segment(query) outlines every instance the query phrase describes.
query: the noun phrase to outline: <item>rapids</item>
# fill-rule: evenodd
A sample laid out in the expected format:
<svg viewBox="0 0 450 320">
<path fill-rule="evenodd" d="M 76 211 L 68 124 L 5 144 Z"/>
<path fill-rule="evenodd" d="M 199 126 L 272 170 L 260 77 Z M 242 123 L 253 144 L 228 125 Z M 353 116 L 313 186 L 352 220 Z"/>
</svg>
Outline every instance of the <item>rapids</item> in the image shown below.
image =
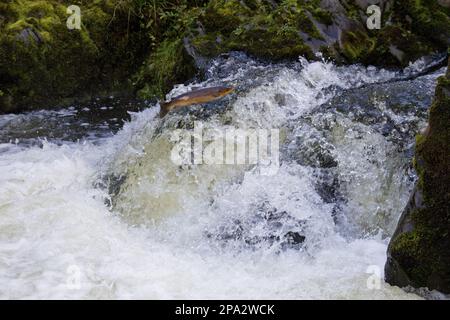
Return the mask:
<svg viewBox="0 0 450 320">
<path fill-rule="evenodd" d="M 113 97 L 99 106 L 75 106 L 55 111 L 48 110 L 0 116 L 0 299 L 58 298 L 229 299 L 419 299 L 418 293 L 430 297 L 438 296 L 422 291 L 406 292 L 382 281 L 387 245 L 416 180 L 412 165 L 415 135 L 426 123 L 427 109 L 431 102 L 436 79 L 445 69 L 425 73 L 427 65 L 422 59 L 403 71 L 389 71 L 372 67 L 340 66 L 324 61 L 270 64 L 253 60 L 241 53 L 230 53 L 212 61 L 204 78 L 176 86 L 169 94 L 170 98 L 193 88 L 225 84 L 235 86 L 237 92 L 206 106 L 195 106 L 172 113 L 160 120 L 158 103 L 125 104 Z M 174 143 L 170 136 L 175 129 L 190 129 L 200 120 L 207 129 L 257 128 L 280 129 L 280 166 L 274 174 L 262 175 L 257 165 L 176 165 L 169 159 Z"/>
</svg>

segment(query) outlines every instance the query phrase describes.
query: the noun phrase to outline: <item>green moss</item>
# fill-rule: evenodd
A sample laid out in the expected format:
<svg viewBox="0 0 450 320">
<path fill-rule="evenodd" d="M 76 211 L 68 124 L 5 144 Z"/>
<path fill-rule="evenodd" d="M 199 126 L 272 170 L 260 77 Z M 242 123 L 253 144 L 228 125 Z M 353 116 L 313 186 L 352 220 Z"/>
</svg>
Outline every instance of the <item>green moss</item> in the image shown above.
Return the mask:
<svg viewBox="0 0 450 320">
<path fill-rule="evenodd" d="M 326 25 L 330 25 L 333 24 L 333 17 L 332 13 L 329 12 L 320 8 L 314 8 L 311 13 L 312 13 L 313 17 L 317 19 L 320 22 Z"/>
<path fill-rule="evenodd" d="M 212 57 L 229 50 L 242 50 L 255 56 L 276 60 L 285 59 L 294 59 L 301 55 L 314 59 L 312 45 L 322 44 L 312 39 L 324 40 L 320 31 L 316 28 L 315 21 L 329 26 L 335 23 L 333 13 L 322 9 L 320 0 L 281 0 L 277 1 L 255 0 L 98 0 L 91 1 L 76 0 L 11 0 L 0 3 L 0 86 L 4 93 L 0 103 L 0 110 L 21 110 L 34 107 L 47 107 L 63 102 L 111 92 L 125 92 L 138 91 L 147 97 L 155 94 L 159 96 L 176 82 L 182 82 L 193 73 L 191 60 L 187 58 L 181 44 L 184 37 L 188 36 L 193 47 L 201 55 Z M 342 62 L 342 56 L 349 62 L 394 66 L 403 66 L 425 54 L 444 49 L 450 36 L 450 9 L 439 6 L 436 1 L 414 0 L 398 0 L 383 16 L 383 21 L 392 23 L 377 31 L 357 30 L 344 31 L 340 42 L 319 47 L 325 56 Z M 66 7 L 73 4 L 82 8 L 82 29 L 70 31 L 64 26 L 67 18 Z M 350 23 L 361 24 L 360 9 L 353 1 L 343 1 Z"/>
<path fill-rule="evenodd" d="M 411 232 L 407 233 L 403 233 L 396 239 L 395 243 L 392 247 L 392 255 L 402 266 L 406 273 L 411 278 L 416 279 L 417 283 L 422 283 L 426 282 L 426 276 L 430 271 L 429 266 L 423 267 L 424 266 L 419 259 L 422 254 L 422 247 L 421 240 L 423 237 L 416 232 Z"/>
<path fill-rule="evenodd" d="M 399 24 L 392 24 L 384 27 L 376 33 L 374 39 L 376 41 L 372 51 L 367 55 L 363 61 L 366 63 L 376 65 L 399 66 L 406 67 L 411 61 L 415 61 L 421 57 L 434 51 L 432 47 L 431 47 L 419 37 Z"/>
<path fill-rule="evenodd" d="M 323 38 L 317 29 L 314 24 L 308 17 L 305 12 L 300 12 L 297 19 L 298 23 L 297 28 L 298 26 L 298 30 L 302 30 L 300 31 L 307 33 L 310 37 L 323 40 Z"/>
<path fill-rule="evenodd" d="M 294 0 L 284 1 L 275 8 L 263 1 L 248 2 L 236 1 L 212 0 L 200 20 L 205 28 L 206 33 L 192 37 L 192 44 L 200 54 L 211 57 L 223 52 L 234 50 L 244 51 L 255 56 L 277 60 L 283 59 L 296 58 L 300 55 L 313 56 L 311 49 L 303 42 L 299 32 L 301 30 L 313 38 L 321 39 L 321 35 L 307 15 L 304 6 L 306 2 Z"/>
<path fill-rule="evenodd" d="M 313 56 L 311 49 L 306 45 L 303 42 L 297 33 L 294 33 L 289 30 L 280 34 L 278 30 L 255 27 L 245 32 L 238 37 L 231 39 L 227 47 L 233 50 L 242 50 L 256 56 L 276 60 L 292 58 L 296 58 L 302 55 L 312 58 Z"/>
<path fill-rule="evenodd" d="M 343 55 L 347 58 L 349 62 L 353 63 L 359 61 L 366 60 L 368 56 L 372 53 L 375 48 L 376 43 L 374 39 L 369 37 L 366 33 L 360 30 L 343 32 L 341 39 Z"/>
<path fill-rule="evenodd" d="M 213 57 L 218 55 L 223 52 L 227 49 L 222 43 L 223 36 L 218 32 L 214 32 L 206 34 L 197 36 L 192 39 L 192 44 L 200 54 L 209 57 Z"/>
<path fill-rule="evenodd" d="M 450 10 L 439 5 L 437 1 L 419 0 L 399 0 L 394 2 L 393 7 L 393 18 L 394 22 L 398 22 L 410 28 L 411 32 L 422 37 L 427 42 L 432 42 L 435 48 L 439 48 L 443 49 L 447 47 L 450 34 Z"/>
<path fill-rule="evenodd" d="M 356 3 L 355 1 L 344 1 L 340 4 L 342 4 L 346 10 L 347 14 L 348 17 L 353 19 L 354 20 L 358 20 L 360 16 L 360 8 Z"/>
<path fill-rule="evenodd" d="M 170 16 L 171 22 L 167 25 L 167 29 L 159 37 L 152 29 L 148 35 L 152 38 L 154 46 L 154 51 L 146 59 L 143 65 L 132 78 L 134 86 L 138 93 L 139 97 L 148 99 L 156 97 L 161 98 L 172 88 L 174 84 L 184 82 L 196 74 L 196 69 L 195 64 L 192 57 L 188 55 L 184 47 L 184 40 L 188 33 L 193 33 L 197 25 L 198 18 L 203 12 L 200 7 L 193 6 L 191 9 L 187 6 L 174 7 L 172 11 L 168 11 L 167 15 Z M 200 45 L 203 43 L 200 38 L 196 44 Z M 195 4 L 192 1 L 187 3 Z"/>
<path fill-rule="evenodd" d="M 450 293 L 450 193 L 448 188 L 450 181 L 450 72 L 447 75 L 439 78 L 433 103 L 429 110 L 429 130 L 423 135 L 419 135 L 416 140 L 416 150 L 414 164 L 419 178 L 417 186 L 417 192 L 421 197 L 420 201 L 413 200 L 411 208 L 407 213 L 413 227 L 412 231 L 396 234 L 391 241 L 389 248 L 390 255 L 407 275 L 411 283 L 417 287 L 427 287 Z"/>
<path fill-rule="evenodd" d="M 396 260 L 410 280 L 412 285 L 416 287 L 428 287 L 431 289 L 435 289 L 448 291 L 450 283 L 450 273 L 448 268 L 450 261 L 448 257 L 449 242 L 448 239 L 449 235 L 447 230 L 443 227 L 440 228 L 433 223 L 425 222 L 423 217 L 430 217 L 427 209 L 417 209 L 412 214 L 412 218 L 415 222 L 415 230 L 399 234 L 391 243 L 390 248 L 390 254 L 392 258 Z M 448 222 L 443 222 L 447 224 L 444 226 L 448 226 Z M 441 284 L 437 287 L 437 283 Z"/>
<path fill-rule="evenodd" d="M 122 1 L 95 1 L 87 3 L 79 1 L 48 1 L 12 0 L 1 7 L 8 22 L 2 26 L 0 38 L 0 84 L 8 93 L 8 107 L 5 102 L 0 104 L 0 109 L 5 111 L 22 110 L 38 107 L 49 107 L 54 105 L 67 103 L 88 98 L 92 95 L 99 95 L 113 91 L 130 91 L 130 86 L 124 79 L 130 71 L 136 70 L 135 61 L 144 53 L 147 41 L 135 32 L 135 24 L 128 22 L 128 13 L 116 6 Z M 68 30 L 66 26 L 67 7 L 73 4 L 81 5 L 82 12 L 82 30 Z"/>
<path fill-rule="evenodd" d="M 311 57 L 311 49 L 307 49 L 302 37 L 298 39 L 296 33 L 304 35 L 312 39 L 324 40 L 320 32 L 313 23 L 312 18 L 327 25 L 333 24 L 333 13 L 321 9 L 321 0 L 291 0 L 277 1 L 277 6 L 273 7 L 266 1 L 211 0 L 200 20 L 204 28 L 204 33 L 193 37 L 193 42 L 199 53 L 209 57 L 228 50 L 243 50 L 249 53 L 274 59 L 290 58 L 300 53 Z M 344 30 L 339 47 L 327 51 L 330 57 L 339 59 L 340 53 L 351 63 L 358 62 L 387 66 L 404 66 L 424 55 L 438 50 L 442 50 L 442 46 L 436 45 L 438 38 L 440 42 L 444 37 L 440 36 L 430 42 L 417 24 L 408 22 L 405 16 L 405 11 L 400 5 L 396 5 L 383 16 L 383 30 L 369 31 L 364 28 L 358 29 Z M 450 29 L 448 21 L 449 17 L 445 9 L 436 7 L 436 5 L 413 0 L 421 4 L 410 10 L 419 21 L 423 21 L 430 29 L 426 33 L 431 32 L 436 26 L 436 30 Z M 350 1 L 343 2 L 348 19 L 356 26 L 361 24 L 361 7 Z M 423 6 L 426 14 L 418 14 Z M 258 41 L 256 33 L 262 33 Z M 266 41 L 266 49 L 261 43 Z M 291 46 L 293 50 L 288 50 L 286 46 Z M 445 37 L 449 31 L 443 31 Z"/>
<path fill-rule="evenodd" d="M 139 95 L 143 98 L 149 98 L 156 96 L 160 98 L 164 97 L 164 94 L 172 87 L 174 83 L 180 83 L 193 76 L 196 70 L 192 58 L 185 52 L 182 40 L 177 40 L 171 41 L 167 40 L 161 44 L 161 45 L 153 55 L 149 59 L 146 65 L 140 71 L 135 82 L 143 84 L 143 88 L 139 91 Z"/>
<path fill-rule="evenodd" d="M 245 22 L 248 17 L 252 15 L 252 10 L 244 4 L 244 2 L 237 0 L 212 0 L 207 7 L 204 15 L 202 21 L 204 25 L 207 29 L 213 30 L 219 32 L 230 33 L 234 30 L 239 27 L 241 23 Z"/>
</svg>

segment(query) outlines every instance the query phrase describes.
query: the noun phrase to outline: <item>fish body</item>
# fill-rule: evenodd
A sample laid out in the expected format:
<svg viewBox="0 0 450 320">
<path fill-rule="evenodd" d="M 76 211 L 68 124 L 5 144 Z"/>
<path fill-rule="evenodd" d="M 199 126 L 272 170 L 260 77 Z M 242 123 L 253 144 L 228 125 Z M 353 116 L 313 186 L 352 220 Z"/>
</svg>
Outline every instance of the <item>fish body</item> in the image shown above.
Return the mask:
<svg viewBox="0 0 450 320">
<path fill-rule="evenodd" d="M 194 104 L 198 104 L 205 103 L 212 101 L 217 100 L 230 93 L 234 91 L 234 88 L 230 87 L 220 86 L 216 86 L 218 87 L 213 87 L 195 90 L 185 93 L 172 99 L 171 101 L 162 103 L 161 105 L 160 118 L 164 117 L 167 113 L 176 108 L 180 108 Z"/>
</svg>

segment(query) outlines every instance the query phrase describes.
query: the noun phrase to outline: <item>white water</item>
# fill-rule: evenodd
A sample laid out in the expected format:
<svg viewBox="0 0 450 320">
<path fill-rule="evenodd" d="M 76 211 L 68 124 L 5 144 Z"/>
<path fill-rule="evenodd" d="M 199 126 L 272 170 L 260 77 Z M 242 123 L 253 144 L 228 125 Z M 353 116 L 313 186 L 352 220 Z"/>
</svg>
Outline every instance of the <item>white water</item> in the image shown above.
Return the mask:
<svg viewBox="0 0 450 320">
<path fill-rule="evenodd" d="M 44 142 L 42 148 L 35 146 L 28 147 L 7 143 L 0 145 L 0 299 L 58 298 L 107 299 L 135 298 L 152 299 L 240 299 L 415 299 L 419 297 L 387 284 L 382 280 L 388 238 L 383 238 L 382 233 L 390 234 L 402 207 L 406 202 L 411 186 L 400 169 L 406 160 L 393 153 L 394 145 L 370 127 L 345 118 L 336 120 L 326 142 L 332 144 L 332 154 L 340 161 L 336 172 L 345 185 L 346 202 L 344 212 L 350 225 L 337 228 L 332 219 L 333 203 L 325 203 L 315 189 L 317 169 L 286 159 L 275 176 L 263 176 L 247 168 L 213 167 L 204 166 L 180 168 L 170 163 L 168 137 L 171 123 L 186 116 L 176 114 L 162 126 L 162 134 L 153 139 L 153 133 L 161 126 L 157 107 L 132 115 L 133 119 L 116 135 L 97 144 L 87 142 L 56 144 Z M 337 68 L 328 62 L 303 63 L 296 68 L 282 67 L 262 67 L 252 62 L 225 76 L 230 83 L 256 82 L 229 101 L 233 108 L 226 113 L 235 127 L 282 128 L 288 140 L 310 134 L 315 131 L 299 120 L 305 114 L 329 99 L 335 92 L 325 90 L 331 86 L 350 88 L 359 84 L 390 79 L 396 75 L 383 71 L 355 67 Z M 231 221 L 240 220 L 251 235 L 263 236 L 268 232 L 265 225 L 251 219 L 251 213 L 261 202 L 289 213 L 292 217 L 307 221 L 300 231 L 306 236 L 305 246 L 299 250 L 280 250 L 279 246 L 263 242 L 251 247 L 236 239 L 226 242 L 216 238 L 225 229 L 234 227 Z M 111 209 L 104 202 L 111 196 L 98 184 L 111 174 L 127 176 L 122 191 L 113 202 L 116 206 Z M 219 116 L 207 121 L 211 126 L 224 127 Z M 366 145 L 376 146 L 376 153 L 364 154 Z M 276 94 L 287 95 L 281 104 L 274 98 Z M 372 289 L 368 284 L 380 279 L 380 286 Z M 211 76 L 206 84 L 224 81 Z M 259 75 L 249 79 L 246 73 L 259 71 Z M 379 209 L 382 205 L 385 221 L 379 217 Z M 369 267 L 380 274 L 366 273 Z M 187 89 L 183 85 L 171 94 Z"/>
</svg>

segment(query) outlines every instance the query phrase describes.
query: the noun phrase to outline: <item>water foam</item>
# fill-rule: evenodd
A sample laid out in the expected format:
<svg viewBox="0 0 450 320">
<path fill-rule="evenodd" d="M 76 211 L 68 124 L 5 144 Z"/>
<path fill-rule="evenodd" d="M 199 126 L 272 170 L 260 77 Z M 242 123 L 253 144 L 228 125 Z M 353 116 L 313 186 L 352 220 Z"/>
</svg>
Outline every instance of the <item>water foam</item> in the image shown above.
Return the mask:
<svg viewBox="0 0 450 320">
<path fill-rule="evenodd" d="M 201 166 L 175 167 L 167 158 L 171 145 L 168 137 L 171 126 L 179 120 L 190 121 L 189 115 L 176 114 L 165 124 L 156 118 L 158 111 L 155 107 L 132 115 L 132 119 L 113 137 L 102 141 L 100 145 L 87 142 L 59 145 L 49 142 L 25 148 L 5 143 L 0 151 L 0 298 L 144 298 L 149 299 L 186 298 L 325 299 L 329 298 L 356 299 L 402 299 L 419 297 L 381 282 L 379 288 L 372 289 L 366 284 L 372 274 L 367 273 L 368 267 L 377 266 L 382 277 L 387 240 L 377 235 L 349 238 L 336 228 L 333 216 L 334 203 L 325 202 L 316 189 L 317 168 L 286 158 L 275 176 L 263 176 L 248 167 Z M 286 131 L 284 143 L 289 144 L 294 138 L 303 137 L 308 127 L 299 122 L 334 95 L 336 88 L 348 88 L 395 77 L 391 72 L 354 66 L 337 67 L 330 63 L 302 61 L 293 68 L 285 66 L 262 66 L 249 59 L 231 72 L 218 71 L 224 64 L 217 63 L 209 70 L 210 78 L 204 84 L 212 84 L 227 79 L 240 87 L 239 95 L 230 101 L 233 108 L 206 121 L 213 126 L 225 128 L 224 118 L 231 119 L 231 125 L 240 128 L 252 127 L 279 128 Z M 395 201 L 398 192 L 405 194 L 403 177 L 389 177 L 396 182 L 385 192 L 383 163 L 397 160 L 391 153 L 391 143 L 368 127 L 348 124 L 360 128 L 361 140 L 351 132 L 333 130 L 328 141 L 333 147 L 331 153 L 340 162 L 348 165 L 339 167 L 339 175 L 346 184 L 348 203 L 358 203 L 356 223 L 385 228 L 388 234 L 395 217 L 383 224 L 371 219 L 374 206 L 386 204 L 377 198 L 363 199 L 374 190 Z M 262 203 L 301 222 L 298 229 L 306 238 L 301 250 L 280 248 L 278 241 L 249 246 L 236 237 L 225 243 L 216 236 L 239 220 L 248 235 L 264 237 L 268 231 L 266 224 L 253 218 Z M 112 195 L 102 186 L 109 181 L 108 177 L 121 177 L 118 195 Z M 291 227 L 287 218 L 280 218 L 282 226 L 274 231 L 282 235 Z M 380 146 L 373 157 L 362 151 L 368 145 Z M 352 179 L 364 171 L 370 171 L 372 175 L 356 182 Z M 374 181 L 380 182 L 367 189 L 363 186 Z M 107 206 L 112 196 L 113 208 Z M 370 163 L 371 159 L 378 159 L 379 163 Z"/>
</svg>

